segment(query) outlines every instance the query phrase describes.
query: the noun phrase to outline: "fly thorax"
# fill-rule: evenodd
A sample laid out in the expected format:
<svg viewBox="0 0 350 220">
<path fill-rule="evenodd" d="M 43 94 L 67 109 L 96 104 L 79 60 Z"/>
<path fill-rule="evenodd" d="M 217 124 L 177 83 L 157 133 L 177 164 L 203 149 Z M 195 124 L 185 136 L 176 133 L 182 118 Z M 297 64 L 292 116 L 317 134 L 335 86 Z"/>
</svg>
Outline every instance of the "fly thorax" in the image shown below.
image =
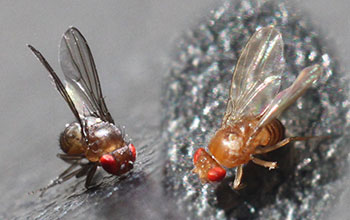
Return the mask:
<svg viewBox="0 0 350 220">
<path fill-rule="evenodd" d="M 125 144 L 121 131 L 114 124 L 107 122 L 102 121 L 90 124 L 88 123 L 87 135 L 88 144 L 86 154 L 87 159 L 92 162 L 97 162 L 103 154 L 107 154 L 116 150 L 117 149 L 122 148 Z"/>
<path fill-rule="evenodd" d="M 100 118 L 89 116 L 90 117 L 85 117 L 83 121 L 83 122 L 88 129 L 89 129 L 93 126 L 103 122 Z"/>
<path fill-rule="evenodd" d="M 208 147 L 211 153 L 220 164 L 226 167 L 231 168 L 237 166 L 237 160 L 241 157 L 244 146 L 244 142 L 243 138 L 239 129 L 233 130 L 230 128 L 225 128 L 217 131 L 213 138 L 211 140 Z"/>
<path fill-rule="evenodd" d="M 244 139 L 236 134 L 229 134 L 227 139 L 224 140 L 226 147 L 227 145 L 227 149 L 226 151 L 232 158 L 237 157 L 239 157 L 241 153 L 244 144 L 243 140 Z"/>
</svg>

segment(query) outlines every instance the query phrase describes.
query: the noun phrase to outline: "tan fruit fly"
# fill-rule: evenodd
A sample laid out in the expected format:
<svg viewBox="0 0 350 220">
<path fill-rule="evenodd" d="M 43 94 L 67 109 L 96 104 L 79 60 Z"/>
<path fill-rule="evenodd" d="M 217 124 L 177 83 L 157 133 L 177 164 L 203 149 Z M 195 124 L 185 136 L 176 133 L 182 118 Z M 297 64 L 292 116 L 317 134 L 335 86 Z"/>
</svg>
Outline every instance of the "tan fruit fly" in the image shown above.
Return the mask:
<svg viewBox="0 0 350 220">
<path fill-rule="evenodd" d="M 302 70 L 298 77 L 290 87 L 278 93 L 280 87 L 281 75 L 284 69 L 283 43 L 281 34 L 273 27 L 264 27 L 259 30 L 252 36 L 243 50 L 235 68 L 233 75 L 226 111 L 222 121 L 220 129 L 216 131 L 209 144 L 208 148 L 209 152 L 206 152 L 203 148 L 199 148 L 194 155 L 194 172 L 197 173 L 202 182 L 208 182 L 221 181 L 225 176 L 227 171 L 222 167 L 231 168 L 237 167 L 235 179 L 233 183 L 233 189 L 240 189 L 244 165 L 251 161 L 259 165 L 272 169 L 277 168 L 277 163 L 263 160 L 254 156 L 273 151 L 284 146 L 292 141 L 298 141 L 308 139 L 312 137 L 293 137 L 285 138 L 284 133 L 285 129 L 281 122 L 276 118 L 289 106 L 293 103 L 319 78 L 322 73 L 322 68 L 318 65 L 309 66 Z"/>
<path fill-rule="evenodd" d="M 88 188 L 92 187 L 92 179 L 98 167 L 102 166 L 104 170 L 113 175 L 121 175 L 131 170 L 136 157 L 136 150 L 133 144 L 126 140 L 121 129 L 114 125 L 114 121 L 108 110 L 103 97 L 99 79 L 93 57 L 90 49 L 85 39 L 78 29 L 71 27 L 63 35 L 60 46 L 59 60 L 62 71 L 65 76 L 65 86 L 40 52 L 30 45 L 27 45 L 47 70 L 52 78 L 56 88 L 62 96 L 75 116 L 76 121 L 69 124 L 62 133 L 59 140 L 60 146 L 64 153 L 57 156 L 71 165 L 46 187 L 40 190 L 43 192 L 51 187 L 66 181 L 73 177 L 81 177 L 86 176 L 85 187 Z"/>
</svg>

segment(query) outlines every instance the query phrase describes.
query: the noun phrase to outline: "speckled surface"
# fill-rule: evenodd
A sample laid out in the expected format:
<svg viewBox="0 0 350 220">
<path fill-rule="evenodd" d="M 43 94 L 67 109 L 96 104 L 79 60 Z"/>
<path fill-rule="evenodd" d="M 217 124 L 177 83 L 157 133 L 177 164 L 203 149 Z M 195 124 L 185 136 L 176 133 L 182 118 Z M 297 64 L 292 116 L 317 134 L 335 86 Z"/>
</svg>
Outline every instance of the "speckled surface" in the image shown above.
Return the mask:
<svg viewBox="0 0 350 220">
<path fill-rule="evenodd" d="M 188 33 L 181 42 L 170 75 L 164 88 L 166 93 L 163 98 L 164 114 L 164 135 L 168 140 L 168 160 L 166 166 L 166 177 L 163 183 L 166 188 L 166 193 L 174 199 L 183 212 L 196 219 L 212 218 L 255 219 L 315 219 L 324 218 L 341 191 L 337 186 L 341 183 L 347 163 L 349 150 L 346 143 L 350 140 L 347 134 L 349 127 L 349 103 L 346 99 L 348 94 L 349 76 L 339 72 L 337 65 L 322 39 L 313 29 L 307 20 L 293 8 L 280 1 L 244 1 L 236 3 L 226 3 L 215 11 L 209 20 L 201 23 L 199 27 Z M 268 160 L 277 160 L 280 168 L 272 171 L 249 163 L 245 168 L 243 180 L 247 187 L 239 191 L 232 191 L 227 184 L 233 180 L 234 172 L 229 172 L 222 184 L 202 185 L 196 176 L 192 173 L 192 156 L 198 147 L 205 147 L 211 137 L 220 124 L 225 110 L 233 68 L 244 45 L 257 28 L 273 24 L 282 34 L 285 44 L 286 69 L 282 81 L 282 89 L 291 84 L 301 70 L 308 65 L 319 63 L 324 67 L 324 73 L 319 81 L 301 98 L 280 117 L 287 130 L 287 136 L 334 135 L 332 139 L 292 143 L 285 148 L 265 155 Z"/>
</svg>

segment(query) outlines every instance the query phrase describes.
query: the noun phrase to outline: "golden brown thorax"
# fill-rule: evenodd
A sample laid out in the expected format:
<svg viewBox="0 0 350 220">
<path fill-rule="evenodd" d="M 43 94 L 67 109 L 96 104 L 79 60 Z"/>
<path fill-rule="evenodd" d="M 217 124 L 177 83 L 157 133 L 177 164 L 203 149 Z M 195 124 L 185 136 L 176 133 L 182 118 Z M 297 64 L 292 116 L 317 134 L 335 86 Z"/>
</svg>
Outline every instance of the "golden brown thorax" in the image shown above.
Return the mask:
<svg viewBox="0 0 350 220">
<path fill-rule="evenodd" d="M 284 134 L 284 127 L 276 118 L 269 124 L 264 127 L 250 140 L 249 145 L 245 145 L 251 136 L 258 123 L 258 117 L 246 117 L 236 123 L 232 126 L 223 127 L 219 129 L 211 140 L 208 147 L 211 153 L 220 164 L 228 168 L 232 168 L 242 164 L 248 163 L 251 159 L 251 155 L 254 154 L 256 147 L 261 146 L 270 146 L 275 144 L 283 138 Z"/>
<path fill-rule="evenodd" d="M 66 153 L 71 155 L 76 154 L 85 154 L 85 157 L 91 162 L 95 162 L 99 161 L 100 157 L 105 154 L 115 151 L 117 149 L 122 148 L 126 144 L 123 138 L 120 130 L 114 125 L 110 123 L 102 121 L 97 118 L 90 117 L 86 118 L 87 128 L 87 132 L 86 136 L 88 145 L 86 147 L 86 142 L 82 140 L 80 126 L 77 122 L 74 122 L 69 125 L 62 134 L 60 138 L 60 142 L 62 150 Z"/>
</svg>

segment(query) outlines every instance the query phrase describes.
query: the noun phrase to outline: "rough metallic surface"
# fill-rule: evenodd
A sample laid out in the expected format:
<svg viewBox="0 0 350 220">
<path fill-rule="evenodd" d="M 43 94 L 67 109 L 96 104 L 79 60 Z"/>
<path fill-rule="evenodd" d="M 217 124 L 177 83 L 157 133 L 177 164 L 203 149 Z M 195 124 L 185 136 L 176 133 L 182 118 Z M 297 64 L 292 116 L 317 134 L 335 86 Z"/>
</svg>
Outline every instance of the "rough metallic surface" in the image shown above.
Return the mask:
<svg viewBox="0 0 350 220">
<path fill-rule="evenodd" d="M 350 123 L 350 117 L 348 95 L 349 76 L 338 71 L 337 66 L 324 42 L 313 29 L 304 15 L 282 1 L 242 1 L 233 3 L 228 2 L 213 12 L 211 18 L 187 34 L 179 45 L 171 71 L 164 88 L 163 104 L 164 108 L 163 135 L 167 142 L 167 160 L 163 184 L 167 195 L 177 203 L 180 212 L 192 219 L 222 219 L 226 218 L 239 219 L 316 219 L 325 218 L 338 195 L 342 192 L 343 174 L 347 167 L 349 150 L 346 143 L 350 141 L 348 134 Z M 239 191 L 230 190 L 229 184 L 234 179 L 234 172 L 229 172 L 226 179 L 220 184 L 202 185 L 197 176 L 190 172 L 193 168 L 192 157 L 197 148 L 206 146 L 210 138 L 219 127 L 226 105 L 232 73 L 240 53 L 249 38 L 257 28 L 273 24 L 282 34 L 285 44 L 286 71 L 283 77 L 282 88 L 289 86 L 303 68 L 311 64 L 320 63 L 324 68 L 324 73 L 319 81 L 279 118 L 286 127 L 288 136 L 333 135 L 332 139 L 315 139 L 305 142 L 293 143 L 284 148 L 266 155 L 266 159 L 278 162 L 279 168 L 272 171 L 250 163 L 244 169 L 243 181 L 247 186 Z"/>
</svg>

